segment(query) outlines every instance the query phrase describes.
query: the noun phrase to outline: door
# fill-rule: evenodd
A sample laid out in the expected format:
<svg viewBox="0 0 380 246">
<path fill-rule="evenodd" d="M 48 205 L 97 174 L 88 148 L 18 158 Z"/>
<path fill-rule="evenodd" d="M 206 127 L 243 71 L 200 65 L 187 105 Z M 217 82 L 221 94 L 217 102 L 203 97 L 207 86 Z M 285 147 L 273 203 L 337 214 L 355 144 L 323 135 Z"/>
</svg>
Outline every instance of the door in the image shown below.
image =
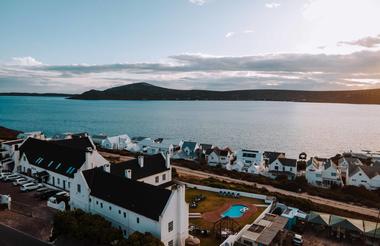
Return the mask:
<svg viewBox="0 0 380 246">
<path fill-rule="evenodd" d="M 67 181 L 63 180 L 63 189 L 66 190 L 66 182 Z"/>
<path fill-rule="evenodd" d="M 55 186 L 55 178 L 56 177 L 52 176 L 52 185 Z"/>
</svg>

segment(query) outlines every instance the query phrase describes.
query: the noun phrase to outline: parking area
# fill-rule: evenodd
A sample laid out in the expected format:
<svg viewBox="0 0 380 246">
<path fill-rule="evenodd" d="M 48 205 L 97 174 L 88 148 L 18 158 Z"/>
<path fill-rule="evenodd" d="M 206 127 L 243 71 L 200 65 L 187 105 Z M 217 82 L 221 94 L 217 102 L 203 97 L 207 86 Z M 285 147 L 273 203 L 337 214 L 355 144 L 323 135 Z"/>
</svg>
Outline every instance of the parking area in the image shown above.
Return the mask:
<svg viewBox="0 0 380 246">
<path fill-rule="evenodd" d="M 0 194 L 6 195 L 10 195 L 12 200 L 11 205 L 11 210 L 4 208 L 0 209 L 0 223 L 31 235 L 36 238 L 47 241 L 51 235 L 53 216 L 58 211 L 47 206 L 47 200 L 41 200 L 36 197 L 37 191 L 23 192 L 20 191 L 20 186 L 15 186 L 10 182 L 0 181 Z"/>
</svg>

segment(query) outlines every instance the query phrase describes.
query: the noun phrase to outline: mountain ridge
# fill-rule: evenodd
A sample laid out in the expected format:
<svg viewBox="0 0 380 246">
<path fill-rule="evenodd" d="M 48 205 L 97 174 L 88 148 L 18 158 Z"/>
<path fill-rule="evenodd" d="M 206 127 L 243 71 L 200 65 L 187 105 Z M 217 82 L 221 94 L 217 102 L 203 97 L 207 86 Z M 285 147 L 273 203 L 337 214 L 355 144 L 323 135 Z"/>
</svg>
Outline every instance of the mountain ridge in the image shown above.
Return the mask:
<svg viewBox="0 0 380 246">
<path fill-rule="evenodd" d="M 336 91 L 315 91 L 293 90 L 264 89 L 242 90 L 219 91 L 205 90 L 180 90 L 161 87 L 149 84 L 144 82 L 129 84 L 110 88 L 102 91 L 98 90 L 90 90 L 78 95 L 72 96 L 68 99 L 94 100 L 214 100 L 237 101 L 281 101 L 304 102 L 331 103 L 371 104 L 380 104 L 380 89 Z"/>
</svg>

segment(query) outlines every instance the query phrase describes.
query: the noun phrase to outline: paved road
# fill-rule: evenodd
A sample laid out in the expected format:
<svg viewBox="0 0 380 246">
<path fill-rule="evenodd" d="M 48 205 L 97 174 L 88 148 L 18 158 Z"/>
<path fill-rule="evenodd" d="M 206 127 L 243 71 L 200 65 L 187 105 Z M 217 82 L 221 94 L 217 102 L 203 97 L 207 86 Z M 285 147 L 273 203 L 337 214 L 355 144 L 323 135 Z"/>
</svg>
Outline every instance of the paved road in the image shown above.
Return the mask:
<svg viewBox="0 0 380 246">
<path fill-rule="evenodd" d="M 200 178 L 207 178 L 211 177 L 222 181 L 226 181 L 231 182 L 248 185 L 256 185 L 257 188 L 265 188 L 269 191 L 279 193 L 284 195 L 307 199 L 317 204 L 325 205 L 360 214 L 377 218 L 379 211 L 376 209 L 363 207 L 346 203 L 333 200 L 310 195 L 306 193 L 299 193 L 288 191 L 281 189 L 273 187 L 274 186 L 260 184 L 258 183 L 235 179 L 219 175 L 193 170 L 175 165 L 174 163 L 171 164 L 176 168 L 178 174 L 186 176 L 194 176 Z"/>
<path fill-rule="evenodd" d="M 51 246 L 51 244 L 41 241 L 32 237 L 31 236 L 4 225 L 0 224 L 0 245 L 3 246 Z"/>
</svg>

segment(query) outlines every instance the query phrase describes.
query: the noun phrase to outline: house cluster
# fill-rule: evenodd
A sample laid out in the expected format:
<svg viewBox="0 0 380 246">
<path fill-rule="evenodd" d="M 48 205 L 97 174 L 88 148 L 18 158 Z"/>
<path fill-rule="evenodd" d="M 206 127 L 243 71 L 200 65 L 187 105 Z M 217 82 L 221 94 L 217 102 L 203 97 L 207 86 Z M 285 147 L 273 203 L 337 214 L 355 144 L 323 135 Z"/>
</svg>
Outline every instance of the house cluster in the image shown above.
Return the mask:
<svg viewBox="0 0 380 246">
<path fill-rule="evenodd" d="M 89 213 L 101 215 L 122 231 L 125 237 L 136 231 L 143 233 L 149 232 L 162 241 L 166 246 L 183 245 L 188 237 L 188 228 L 189 206 L 185 200 L 185 187 L 172 181 L 170 155 L 160 153 L 142 156 L 121 163 L 111 164 L 98 153 L 96 145 L 87 134 L 63 134 L 50 139 L 27 136 L 15 141 L 9 141 L 1 143 L 2 169 L 33 177 L 48 186 L 57 188 L 69 192 L 70 197 L 69 204 L 71 209 L 81 209 Z M 125 137 L 103 143 L 114 147 L 124 143 Z"/>
<path fill-rule="evenodd" d="M 370 190 L 375 190 L 380 188 L 380 162 L 365 155 L 355 155 L 351 153 L 345 153 L 341 156 L 330 158 L 326 158 L 312 157 L 307 163 L 305 176 L 309 184 L 319 187 L 325 188 L 329 188 L 332 186 L 338 186 L 349 185 L 363 187 Z"/>
<path fill-rule="evenodd" d="M 154 155 L 159 153 L 168 154 L 174 159 L 183 159 L 193 161 L 199 161 L 204 162 L 211 166 L 223 168 L 229 170 L 266 176 L 271 178 L 275 178 L 280 175 L 284 175 L 293 180 L 297 174 L 297 160 L 286 158 L 285 153 L 277 152 L 261 152 L 256 150 L 240 149 L 236 151 L 232 151 L 229 147 L 220 147 L 210 144 L 200 143 L 193 141 L 187 141 L 176 139 L 167 139 L 161 138 L 153 139 L 146 137 L 136 137 L 130 138 L 126 135 L 107 137 L 102 135 L 93 136 L 94 142 L 103 148 L 110 149 L 124 149 L 134 153 L 142 153 L 148 155 Z"/>
</svg>

